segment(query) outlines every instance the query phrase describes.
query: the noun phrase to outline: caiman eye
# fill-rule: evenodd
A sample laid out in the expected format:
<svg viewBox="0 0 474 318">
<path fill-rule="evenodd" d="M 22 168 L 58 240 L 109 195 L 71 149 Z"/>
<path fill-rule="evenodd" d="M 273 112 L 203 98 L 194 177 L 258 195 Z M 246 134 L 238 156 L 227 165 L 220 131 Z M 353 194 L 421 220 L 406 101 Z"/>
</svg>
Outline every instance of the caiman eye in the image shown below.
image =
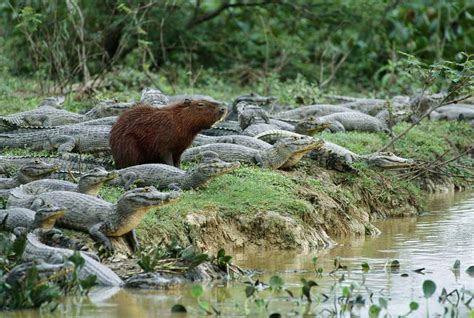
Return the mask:
<svg viewBox="0 0 474 318">
<path fill-rule="evenodd" d="M 198 107 L 204 107 L 204 103 L 200 102 L 199 104 L 198 102 Z"/>
</svg>

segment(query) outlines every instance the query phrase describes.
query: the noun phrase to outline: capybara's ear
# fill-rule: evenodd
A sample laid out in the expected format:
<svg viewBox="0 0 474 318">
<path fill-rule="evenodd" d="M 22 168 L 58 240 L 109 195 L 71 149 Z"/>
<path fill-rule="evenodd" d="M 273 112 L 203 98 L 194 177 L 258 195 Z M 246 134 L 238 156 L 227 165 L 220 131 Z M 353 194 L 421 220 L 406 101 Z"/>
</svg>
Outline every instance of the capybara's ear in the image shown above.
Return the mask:
<svg viewBox="0 0 474 318">
<path fill-rule="evenodd" d="M 191 100 L 189 99 L 185 99 L 184 102 L 185 105 L 189 106 L 191 104 Z"/>
</svg>

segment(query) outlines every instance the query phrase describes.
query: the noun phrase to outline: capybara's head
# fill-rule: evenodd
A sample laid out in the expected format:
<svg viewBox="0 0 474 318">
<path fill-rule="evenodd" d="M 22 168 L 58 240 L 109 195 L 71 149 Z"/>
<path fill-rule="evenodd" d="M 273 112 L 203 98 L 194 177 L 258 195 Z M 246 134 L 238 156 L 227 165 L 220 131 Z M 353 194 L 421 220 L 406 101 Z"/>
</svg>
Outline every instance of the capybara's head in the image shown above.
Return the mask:
<svg viewBox="0 0 474 318">
<path fill-rule="evenodd" d="M 227 112 L 227 108 L 215 101 L 205 100 L 204 99 L 196 100 L 185 99 L 182 103 L 181 101 L 180 112 L 182 117 L 186 122 L 191 123 L 195 127 L 199 127 L 199 129 L 206 129 L 210 128 L 216 122 L 222 120 L 225 116 Z"/>
</svg>

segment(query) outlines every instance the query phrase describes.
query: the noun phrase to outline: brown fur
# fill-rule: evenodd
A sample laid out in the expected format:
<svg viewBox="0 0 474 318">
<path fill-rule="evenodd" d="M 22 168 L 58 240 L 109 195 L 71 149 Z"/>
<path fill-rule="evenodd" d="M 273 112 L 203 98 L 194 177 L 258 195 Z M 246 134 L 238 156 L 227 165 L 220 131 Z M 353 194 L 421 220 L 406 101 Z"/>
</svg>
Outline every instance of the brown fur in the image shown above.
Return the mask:
<svg viewBox="0 0 474 318">
<path fill-rule="evenodd" d="M 122 168 L 134 165 L 149 163 L 162 163 L 179 167 L 181 155 L 185 149 L 189 147 L 195 137 L 201 130 L 210 128 L 213 124 L 225 115 L 226 108 L 214 102 L 203 100 L 187 100 L 159 108 L 153 107 L 147 104 L 140 103 L 122 114 L 112 128 L 109 141 L 116 167 Z"/>
</svg>

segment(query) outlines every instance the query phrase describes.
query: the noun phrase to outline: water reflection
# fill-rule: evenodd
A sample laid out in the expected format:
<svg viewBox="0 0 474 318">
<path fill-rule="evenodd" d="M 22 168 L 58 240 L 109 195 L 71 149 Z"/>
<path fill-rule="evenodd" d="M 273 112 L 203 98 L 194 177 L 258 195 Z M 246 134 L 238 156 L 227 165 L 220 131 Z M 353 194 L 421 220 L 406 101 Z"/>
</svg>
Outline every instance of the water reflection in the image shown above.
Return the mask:
<svg viewBox="0 0 474 318">
<path fill-rule="evenodd" d="M 375 293 L 374 300 L 381 296 L 389 299 L 389 310 L 392 315 L 408 313 L 408 304 L 412 299 L 420 303 L 420 310 L 412 316 L 419 317 L 425 308 L 422 296 L 422 282 L 426 279 L 433 279 L 438 286 L 435 299 L 444 287 L 449 291 L 462 288 L 474 289 L 474 279 L 464 272 L 467 267 L 474 264 L 474 192 L 451 195 L 446 195 L 434 197 L 426 213 L 420 217 L 392 219 L 378 222 L 376 226 L 382 231 L 382 235 L 374 237 L 345 238 L 336 248 L 305 254 L 293 251 L 284 252 L 238 251 L 233 252 L 235 262 L 243 267 L 261 269 L 264 273 L 256 277 L 266 282 L 275 274 L 280 275 L 295 295 L 300 295 L 301 278 L 315 279 L 312 257 L 317 256 L 319 265 L 323 267 L 326 274 L 332 269 L 335 256 L 341 257 L 341 262 L 349 267 L 346 284 L 362 280 L 361 262 L 367 262 L 371 268 L 369 274 L 365 275 L 366 286 Z M 57 312 L 56 316 L 95 317 L 156 317 L 169 316 L 172 305 L 178 303 L 197 309 L 196 301 L 190 297 L 190 286 L 183 286 L 166 291 L 126 290 L 97 290 L 91 299 L 73 300 L 69 299 L 65 305 L 67 312 Z M 205 297 L 227 316 L 240 316 L 245 314 L 245 285 L 241 282 L 225 284 L 221 283 L 205 286 Z M 269 305 L 270 311 L 290 314 L 296 308 L 295 301 L 289 301 L 282 295 L 274 297 Z M 318 279 L 317 292 L 328 293 L 335 280 L 324 274 L 323 279 Z M 38 311 L 20 311 L 22 312 L 1 313 L 1 317 L 39 317 Z M 399 272 L 391 273 L 385 269 L 387 261 L 398 259 L 401 265 Z M 461 269 L 456 275 L 450 270 L 456 259 L 461 260 Z M 442 312 L 437 302 L 433 298 L 430 302 L 430 311 Z M 298 307 L 298 313 L 309 312 L 316 306 Z M 414 269 L 425 268 L 422 274 L 415 273 Z M 367 307 L 361 311 L 362 316 L 367 316 Z M 467 313 L 467 309 L 463 308 L 462 315 Z M 407 274 L 407 278 L 400 275 Z"/>
</svg>

